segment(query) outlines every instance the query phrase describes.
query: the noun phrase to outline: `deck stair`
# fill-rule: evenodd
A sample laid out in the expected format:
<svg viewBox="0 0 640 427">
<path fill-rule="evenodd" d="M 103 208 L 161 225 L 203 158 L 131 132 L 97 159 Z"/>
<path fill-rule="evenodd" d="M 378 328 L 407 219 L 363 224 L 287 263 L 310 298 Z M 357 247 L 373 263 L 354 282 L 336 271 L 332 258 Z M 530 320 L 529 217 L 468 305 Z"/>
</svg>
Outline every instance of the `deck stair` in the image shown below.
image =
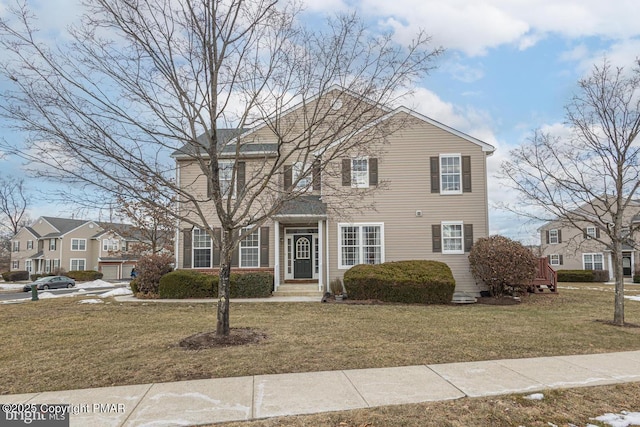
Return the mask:
<svg viewBox="0 0 640 427">
<path fill-rule="evenodd" d="M 538 263 L 536 271 L 536 276 L 532 284 L 529 288 L 530 292 L 535 293 L 557 293 L 557 272 L 550 266 L 547 257 L 538 258 Z"/>
</svg>

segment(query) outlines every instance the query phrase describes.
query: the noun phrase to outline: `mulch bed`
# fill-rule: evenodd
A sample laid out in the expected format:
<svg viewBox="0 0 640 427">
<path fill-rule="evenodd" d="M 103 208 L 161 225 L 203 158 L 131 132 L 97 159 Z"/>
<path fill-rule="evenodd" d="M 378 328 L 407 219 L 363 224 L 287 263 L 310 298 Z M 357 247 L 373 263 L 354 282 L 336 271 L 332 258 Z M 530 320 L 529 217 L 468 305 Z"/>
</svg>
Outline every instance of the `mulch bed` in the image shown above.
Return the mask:
<svg viewBox="0 0 640 427">
<path fill-rule="evenodd" d="M 267 338 L 266 334 L 249 328 L 231 328 L 229 336 L 218 336 L 215 331 L 199 333 L 185 338 L 179 342 L 179 346 L 186 350 L 197 350 L 235 346 L 250 344 L 258 344 Z"/>
</svg>

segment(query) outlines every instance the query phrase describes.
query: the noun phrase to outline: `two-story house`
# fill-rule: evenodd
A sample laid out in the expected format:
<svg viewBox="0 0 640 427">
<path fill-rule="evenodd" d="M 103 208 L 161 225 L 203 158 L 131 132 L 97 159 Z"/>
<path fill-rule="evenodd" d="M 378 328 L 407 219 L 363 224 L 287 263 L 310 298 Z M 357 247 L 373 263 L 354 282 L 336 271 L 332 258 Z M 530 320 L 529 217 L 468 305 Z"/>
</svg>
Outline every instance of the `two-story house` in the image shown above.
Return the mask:
<svg viewBox="0 0 640 427">
<path fill-rule="evenodd" d="M 141 243 L 129 225 L 97 222 L 85 220 L 49 217 L 40 217 L 29 226 L 23 227 L 11 240 L 11 271 L 25 270 L 31 273 L 44 274 L 62 271 L 93 270 L 101 271 L 107 280 L 129 277 L 131 270 L 136 264 L 138 255 L 133 255 L 129 249 L 131 245 Z"/>
<path fill-rule="evenodd" d="M 547 257 L 550 265 L 556 270 L 608 270 L 610 279 L 614 280 L 614 274 L 611 251 L 596 239 L 604 239 L 609 240 L 599 227 L 584 221 L 575 221 L 575 225 L 559 219 L 545 224 L 539 228 L 541 243 L 542 256 Z M 640 258 L 633 242 L 629 240 L 628 244 L 623 244 L 623 253 L 622 260 L 624 277 L 631 278 L 636 271 L 640 271 Z M 627 224 L 626 229 L 636 228 L 640 222 L 640 202 L 633 200 L 625 212 L 622 224 Z M 594 208 L 585 206 L 578 209 L 583 212 Z"/>
<path fill-rule="evenodd" d="M 475 239 L 489 235 L 486 158 L 494 152 L 493 146 L 406 108 L 401 107 L 381 115 L 365 126 L 386 126 L 388 121 L 401 120 L 403 125 L 387 137 L 378 150 L 370 150 L 376 157 L 356 152 L 332 160 L 321 173 L 312 172 L 303 180 L 297 179 L 303 170 L 312 170 L 318 162 L 326 161 L 327 151 L 336 147 L 340 140 L 315 153 L 317 157 L 305 165 L 294 163 L 283 167 L 281 184 L 286 188 L 294 184 L 308 187 L 308 192 L 290 202 L 241 242 L 234 252 L 232 270 L 266 270 L 274 273 L 276 291 L 284 283 L 305 283 L 321 292 L 327 290 L 330 280 L 341 277 L 352 266 L 363 263 L 377 264 L 389 261 L 421 259 L 444 261 L 452 269 L 456 282 L 456 290 L 478 295 L 481 289 L 469 271 L 468 254 Z M 219 162 L 224 184 L 232 178 L 225 174 L 236 166 L 238 185 L 242 185 L 247 178 L 265 169 L 264 165 L 287 148 L 279 147 L 269 126 L 259 126 L 252 129 L 220 130 L 217 137 L 224 138 L 231 135 L 260 143 L 244 145 L 237 156 L 234 148 L 221 152 Z M 202 229 L 184 221 L 179 224 L 176 245 L 176 268 L 215 271 L 220 262 L 220 252 L 214 243 L 220 240 L 220 228 L 214 228 L 215 236 L 210 236 Z M 174 153 L 180 186 L 186 190 L 199 192 L 206 200 L 207 182 L 199 163 L 184 147 Z M 348 193 L 365 195 L 360 202 L 349 201 Z M 220 224 L 210 203 L 210 224 Z M 308 104 L 295 106 L 286 114 L 296 114 L 296 110 L 309 108 Z M 341 103 L 332 102 L 333 109 L 348 108 Z M 325 95 L 337 98 L 345 94 L 328 93 Z M 345 215 L 346 205 L 356 204 Z M 182 199 L 180 209 L 186 210 Z"/>
</svg>

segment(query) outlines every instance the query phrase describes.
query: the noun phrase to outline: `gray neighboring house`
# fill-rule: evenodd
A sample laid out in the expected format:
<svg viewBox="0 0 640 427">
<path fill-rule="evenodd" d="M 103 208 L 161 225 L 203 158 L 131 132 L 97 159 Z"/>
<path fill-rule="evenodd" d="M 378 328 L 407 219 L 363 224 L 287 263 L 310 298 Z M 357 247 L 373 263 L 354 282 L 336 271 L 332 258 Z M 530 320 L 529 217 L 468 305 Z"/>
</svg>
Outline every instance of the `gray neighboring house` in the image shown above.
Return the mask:
<svg viewBox="0 0 640 427">
<path fill-rule="evenodd" d="M 145 244 L 130 225 L 98 222 L 94 221 L 43 216 L 37 219 L 29 226 L 24 227 L 11 239 L 11 271 L 25 270 L 33 274 L 44 274 L 62 271 L 91 270 L 101 271 L 105 280 L 114 280 L 129 277 L 131 270 L 137 262 L 138 258 L 131 250 L 134 245 Z"/>
</svg>

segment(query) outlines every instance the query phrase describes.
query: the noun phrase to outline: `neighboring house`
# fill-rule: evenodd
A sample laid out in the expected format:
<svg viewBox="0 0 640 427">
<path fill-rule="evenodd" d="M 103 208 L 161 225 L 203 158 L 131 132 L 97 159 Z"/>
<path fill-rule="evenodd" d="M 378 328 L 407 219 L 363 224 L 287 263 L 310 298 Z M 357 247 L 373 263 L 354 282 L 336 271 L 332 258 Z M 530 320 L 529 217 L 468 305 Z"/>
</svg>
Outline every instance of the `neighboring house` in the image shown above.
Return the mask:
<svg viewBox="0 0 640 427">
<path fill-rule="evenodd" d="M 555 220 L 547 223 L 540 227 L 541 246 L 542 256 L 547 257 L 551 266 L 556 270 L 607 270 L 612 280 L 614 276 L 611 251 L 606 248 L 604 244 L 595 240 L 605 238 L 606 234 L 599 228 L 590 223 L 582 222 L 577 222 L 581 229 L 562 220 Z M 623 244 L 623 276 L 631 278 L 636 271 L 640 272 L 640 257 L 633 241 L 630 240 L 627 244 Z M 622 222 L 629 225 L 627 229 L 636 228 L 640 222 L 640 202 L 633 202 L 626 210 L 625 217 Z"/>
<path fill-rule="evenodd" d="M 129 277 L 131 270 L 136 264 L 138 256 L 131 253 L 130 247 L 141 242 L 133 236 L 129 225 L 97 222 L 84 220 L 49 217 L 40 217 L 32 225 L 21 228 L 11 241 L 11 271 L 25 270 L 31 273 L 44 274 L 62 271 L 89 270 L 97 270 L 104 274 L 103 278 L 109 280 Z"/>
<path fill-rule="evenodd" d="M 375 125 L 385 125 L 384 120 L 403 119 L 403 127 L 388 137 L 378 157 L 363 157 L 356 154 L 336 160 L 331 167 L 338 172 L 334 175 L 313 173 L 307 182 L 308 192 L 286 205 L 265 224 L 242 241 L 233 254 L 232 270 L 264 270 L 274 273 L 276 291 L 284 283 L 307 283 L 321 291 L 327 291 L 330 280 L 342 277 L 352 266 L 363 263 L 376 264 L 389 261 L 421 259 L 443 261 L 452 269 L 456 282 L 456 290 L 478 295 L 483 288 L 475 283 L 469 268 L 468 253 L 475 239 L 487 236 L 489 231 L 486 158 L 495 151 L 493 146 L 408 109 L 402 107 L 385 114 Z M 220 236 L 217 217 L 213 209 L 209 222 L 214 224 L 215 241 L 204 231 L 183 221 L 179 225 L 176 246 L 176 268 L 216 271 L 220 261 L 220 252 L 214 243 Z M 232 170 L 233 161 L 237 161 L 238 185 L 242 185 L 245 177 L 276 155 L 277 141 L 266 125 L 251 129 L 218 131 L 219 140 L 231 135 L 263 142 L 244 146 L 239 159 L 234 159 L 235 148 L 231 146 L 221 154 L 221 163 L 226 170 Z M 206 198 L 207 184 L 198 164 L 184 147 L 173 154 L 178 166 L 178 178 L 181 186 Z M 354 208 L 345 216 L 340 215 L 341 207 L 348 204 L 343 196 L 335 197 L 332 188 L 345 188 L 355 194 L 363 188 L 372 190 L 362 202 L 363 209 Z M 292 163 L 282 171 L 282 184 L 286 189 L 294 181 L 302 166 Z M 341 93 L 326 93 L 331 97 L 346 96 Z M 319 154 L 310 167 L 323 159 Z M 286 114 L 295 114 L 298 105 Z"/>
</svg>

